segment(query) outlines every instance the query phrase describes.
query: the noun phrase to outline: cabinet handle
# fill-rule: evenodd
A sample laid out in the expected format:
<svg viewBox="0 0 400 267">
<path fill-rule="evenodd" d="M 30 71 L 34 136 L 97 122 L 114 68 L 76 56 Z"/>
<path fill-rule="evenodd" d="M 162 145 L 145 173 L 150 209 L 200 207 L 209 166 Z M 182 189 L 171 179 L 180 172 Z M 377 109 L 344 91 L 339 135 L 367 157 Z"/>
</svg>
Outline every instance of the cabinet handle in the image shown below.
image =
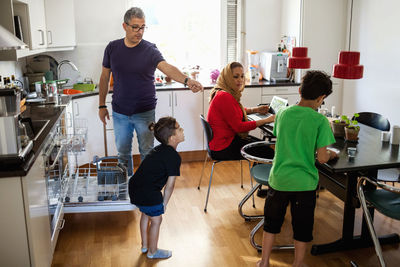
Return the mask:
<svg viewBox="0 0 400 267">
<path fill-rule="evenodd" d="M 62 219 L 61 224 L 59 227 L 59 230 L 62 230 L 64 227 L 65 223 L 65 219 Z"/>
<path fill-rule="evenodd" d="M 75 115 L 78 116 L 80 115 L 79 109 L 79 105 L 76 101 L 75 103 L 76 108 L 75 111 L 76 109 Z"/>
<path fill-rule="evenodd" d="M 38 31 L 41 33 L 41 36 L 42 42 L 38 44 L 40 45 L 44 45 L 45 44 L 44 39 L 44 31 L 39 29 Z"/>
<path fill-rule="evenodd" d="M 276 91 L 288 91 L 288 88 L 276 88 Z"/>
<path fill-rule="evenodd" d="M 50 45 L 53 44 L 52 37 L 52 32 L 50 31 L 48 31 L 48 39 L 51 41 L 47 43 Z"/>
<path fill-rule="evenodd" d="M 169 96 L 169 107 L 173 106 L 172 105 L 171 100 L 172 97 L 170 93 Z"/>
<path fill-rule="evenodd" d="M 175 106 L 177 106 L 177 94 L 176 93 L 174 94 L 175 98 Z"/>
</svg>

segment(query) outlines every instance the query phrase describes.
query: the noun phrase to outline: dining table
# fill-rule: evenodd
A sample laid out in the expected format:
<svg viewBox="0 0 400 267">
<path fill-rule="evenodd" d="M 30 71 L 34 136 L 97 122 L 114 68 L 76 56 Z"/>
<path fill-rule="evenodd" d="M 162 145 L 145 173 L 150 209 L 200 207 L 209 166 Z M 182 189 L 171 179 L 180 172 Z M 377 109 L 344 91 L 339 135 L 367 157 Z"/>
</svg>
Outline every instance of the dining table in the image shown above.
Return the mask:
<svg viewBox="0 0 400 267">
<path fill-rule="evenodd" d="M 399 145 L 394 145 L 389 142 L 381 141 L 381 131 L 360 123 L 360 129 L 357 141 L 348 141 L 341 137 L 335 137 L 336 142 L 328 147 L 338 151 L 338 157 L 334 159 L 322 164 L 316 161 L 316 166 L 319 172 L 319 184 L 338 198 L 344 202 L 343 217 L 341 235 L 337 240 L 324 244 L 313 244 L 311 250 L 311 254 L 316 255 L 333 252 L 369 247 L 373 245 L 365 219 L 362 218 L 360 235 L 354 235 L 355 225 L 355 210 L 361 206 L 357 196 L 357 185 L 358 177 L 365 176 L 376 180 L 378 170 L 400 167 L 400 162 Z M 400 239 L 397 233 L 379 236 L 381 245 L 399 243 Z M 262 131 L 264 138 L 273 139 L 273 123 L 259 126 Z M 348 147 L 356 150 L 354 157 L 348 155 Z M 374 215 L 374 208 L 369 208 L 372 218 Z M 250 114 L 248 120 L 254 120 Z"/>
</svg>

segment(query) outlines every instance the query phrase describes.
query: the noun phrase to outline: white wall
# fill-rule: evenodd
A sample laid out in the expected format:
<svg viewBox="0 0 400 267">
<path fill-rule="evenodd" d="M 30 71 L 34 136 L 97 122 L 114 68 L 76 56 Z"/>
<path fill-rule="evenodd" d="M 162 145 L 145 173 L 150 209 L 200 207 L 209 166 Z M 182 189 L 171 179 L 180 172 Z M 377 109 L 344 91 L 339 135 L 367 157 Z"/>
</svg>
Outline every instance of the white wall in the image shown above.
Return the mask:
<svg viewBox="0 0 400 267">
<path fill-rule="evenodd" d="M 261 51 L 265 50 L 269 51 L 273 51 L 277 50 L 281 35 L 281 12 L 282 4 L 280 0 L 251 0 L 249 1 L 245 1 L 245 44 L 244 51 L 249 50 L 254 50 Z"/>
<path fill-rule="evenodd" d="M 301 16 L 300 18 L 301 12 L 301 0 L 284 0 L 282 1 L 281 24 L 281 35 L 292 36 L 296 37 L 296 46 L 299 46 L 300 30 L 300 24 Z"/>
<path fill-rule="evenodd" d="M 386 0 L 382 1 L 368 0 L 354 0 L 353 22 L 351 44 L 351 49 L 361 52 L 360 64 L 364 65 L 364 75 L 362 79 L 358 80 L 346 80 L 344 84 L 343 95 L 343 99 L 344 113 L 351 114 L 355 112 L 368 111 L 379 113 L 388 118 L 391 124 L 400 125 L 400 68 L 398 64 L 400 57 L 399 45 L 400 41 L 400 33 L 398 12 L 400 9 L 400 2 L 396 0 Z"/>
<path fill-rule="evenodd" d="M 333 65 L 337 63 L 338 53 L 345 48 L 347 25 L 348 17 L 347 19 L 348 0 L 303 0 L 303 6 L 302 23 L 303 25 L 301 38 L 303 46 L 308 47 L 308 55 L 311 59 L 311 69 L 320 70 L 324 71 L 331 76 Z M 328 109 L 334 106 L 339 114 L 342 110 L 342 86 L 343 80 L 332 78 L 333 84 L 333 93 L 329 96 L 325 102 Z"/>
</svg>

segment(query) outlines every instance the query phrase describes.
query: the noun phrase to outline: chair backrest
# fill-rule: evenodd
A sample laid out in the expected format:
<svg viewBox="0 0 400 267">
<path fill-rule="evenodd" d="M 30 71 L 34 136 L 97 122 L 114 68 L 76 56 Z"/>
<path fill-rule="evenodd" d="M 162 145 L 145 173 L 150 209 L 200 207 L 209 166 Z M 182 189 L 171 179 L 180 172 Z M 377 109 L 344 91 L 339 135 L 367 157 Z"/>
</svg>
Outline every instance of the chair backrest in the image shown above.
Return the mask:
<svg viewBox="0 0 400 267">
<path fill-rule="evenodd" d="M 206 139 L 206 145 L 207 151 L 210 157 L 211 157 L 211 151 L 209 147 L 209 142 L 212 140 L 213 136 L 212 128 L 211 127 L 207 121 L 201 113 L 200 118 L 203 128 Z"/>
<path fill-rule="evenodd" d="M 371 112 L 360 112 L 357 114 L 361 115 L 357 118 L 357 121 L 361 123 L 369 126 L 382 131 L 389 131 L 390 129 L 390 123 L 388 119 L 379 114 Z"/>
</svg>

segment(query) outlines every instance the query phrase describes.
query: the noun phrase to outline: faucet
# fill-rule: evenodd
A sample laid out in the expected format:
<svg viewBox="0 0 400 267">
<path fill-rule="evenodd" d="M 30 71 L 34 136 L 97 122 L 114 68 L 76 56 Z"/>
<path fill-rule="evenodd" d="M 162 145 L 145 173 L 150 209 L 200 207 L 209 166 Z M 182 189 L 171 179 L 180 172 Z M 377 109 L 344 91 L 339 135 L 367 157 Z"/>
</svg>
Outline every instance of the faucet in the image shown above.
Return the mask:
<svg viewBox="0 0 400 267">
<path fill-rule="evenodd" d="M 76 71 L 78 71 L 78 68 L 69 60 L 63 60 L 58 64 L 57 69 L 57 79 L 60 80 L 60 75 L 61 77 L 60 72 L 61 67 L 63 64 L 67 64 L 69 65 Z"/>
</svg>

